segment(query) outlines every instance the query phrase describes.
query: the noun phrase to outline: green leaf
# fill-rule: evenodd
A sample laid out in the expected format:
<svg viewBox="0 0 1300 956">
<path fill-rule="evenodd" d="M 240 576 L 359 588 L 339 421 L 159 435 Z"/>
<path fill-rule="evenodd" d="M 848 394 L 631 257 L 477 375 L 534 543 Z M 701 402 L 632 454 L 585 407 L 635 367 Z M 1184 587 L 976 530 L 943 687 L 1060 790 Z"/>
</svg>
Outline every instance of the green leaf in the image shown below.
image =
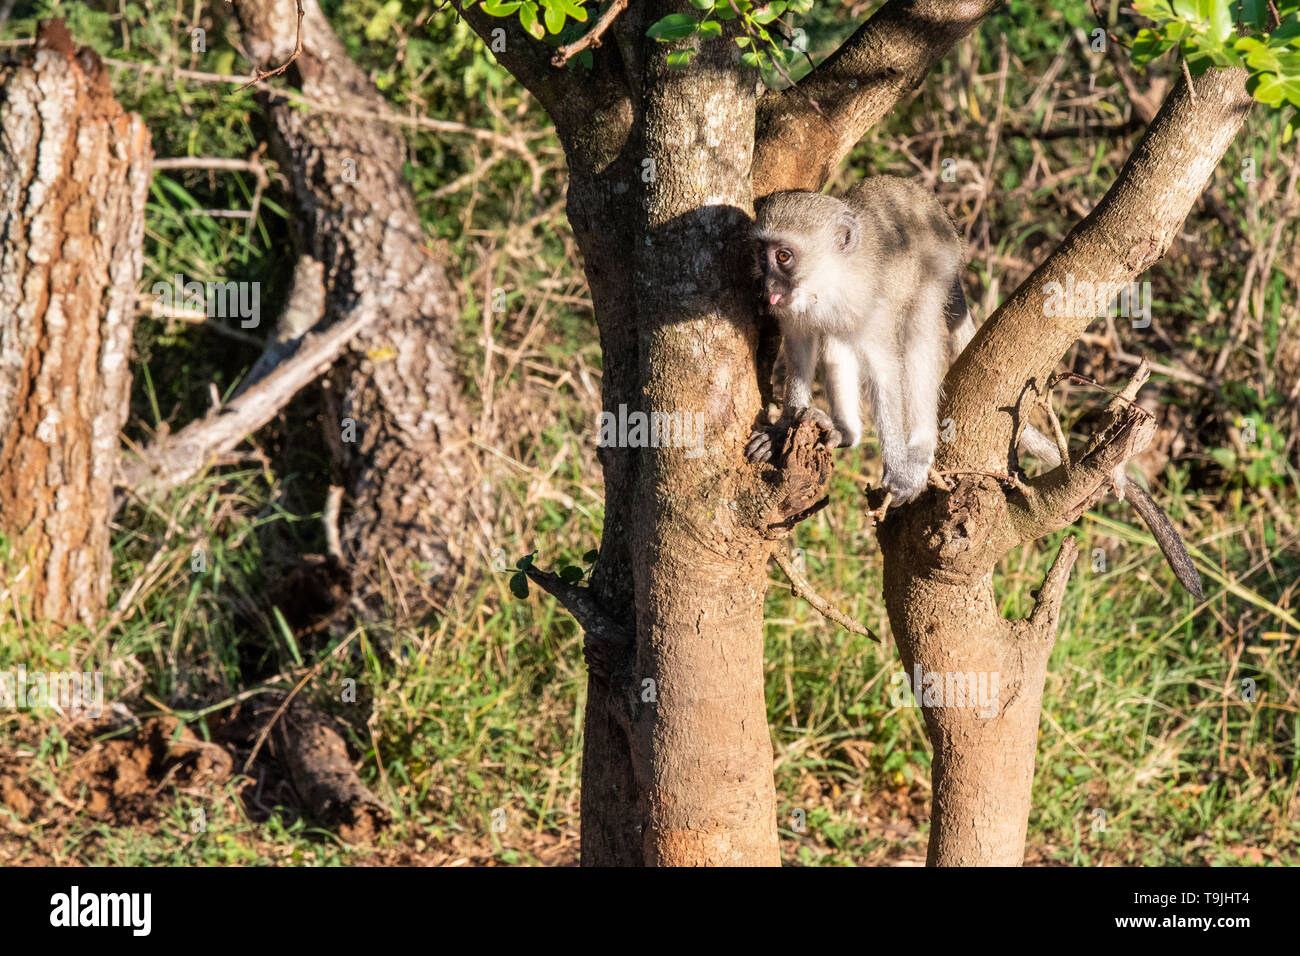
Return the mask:
<svg viewBox="0 0 1300 956">
<path fill-rule="evenodd" d="M 584 554 L 582 559 L 585 563 L 590 564 L 594 563 L 597 559 L 599 555 L 599 551 L 596 548 L 588 551 Z"/>
<path fill-rule="evenodd" d="M 1290 19 L 1269 34 L 1269 42 L 1273 45 L 1278 45 L 1278 41 L 1290 41 L 1300 37 L 1300 19 Z"/>
<path fill-rule="evenodd" d="M 741 57 L 742 61 L 747 65 L 753 67 L 758 65 L 760 61 L 761 55 L 758 51 L 752 50 L 747 50 Z"/>
<path fill-rule="evenodd" d="M 693 6 L 703 11 L 708 11 L 713 9 L 715 5 L 715 0 L 690 0 Z"/>
<path fill-rule="evenodd" d="M 1244 24 L 1257 28 L 1262 28 L 1266 25 L 1267 11 L 1267 5 L 1266 0 L 1243 0 L 1241 7 L 1241 20 Z"/>
<path fill-rule="evenodd" d="M 1251 92 L 1256 100 L 1266 105 L 1275 107 L 1280 105 L 1286 97 L 1285 82 L 1274 74 L 1264 74 L 1259 76 L 1255 87 Z M 1247 87 L 1249 91 L 1251 85 L 1248 81 Z"/>
<path fill-rule="evenodd" d="M 544 19 L 547 30 L 553 34 L 558 34 L 563 29 L 565 21 L 565 14 L 554 0 L 542 0 L 542 4 L 545 9 Z"/>
<path fill-rule="evenodd" d="M 521 571 L 515 574 L 510 578 L 509 585 L 511 591 L 514 596 L 521 599 L 527 598 L 528 594 L 528 580 L 526 574 Z"/>
<path fill-rule="evenodd" d="M 534 566 L 534 559 L 538 551 L 534 551 L 520 558 L 517 562 L 516 567 L 521 571 L 529 569 Z"/>
<path fill-rule="evenodd" d="M 1226 42 L 1233 32 L 1233 27 L 1230 0 L 1212 0 L 1210 15 L 1210 37 L 1220 43 Z"/>
<path fill-rule="evenodd" d="M 813 0 L 791 0 L 788 4 L 788 8 L 792 13 L 804 14 L 808 13 L 813 7 Z"/>
<path fill-rule="evenodd" d="M 575 566 L 570 565 L 561 569 L 559 575 L 566 583 L 575 584 L 580 581 L 584 573 L 582 569 Z"/>
<path fill-rule="evenodd" d="M 521 5 L 519 11 L 519 18 L 522 28 L 536 39 L 542 39 L 545 34 L 545 29 L 538 18 L 538 7 L 536 3 L 526 2 Z"/>
<path fill-rule="evenodd" d="M 1135 0 L 1133 5 L 1136 12 L 1143 16 L 1156 21 L 1172 18 L 1173 13 L 1168 0 Z"/>
<path fill-rule="evenodd" d="M 770 4 L 754 13 L 752 18 L 755 23 L 762 24 L 766 24 L 771 22 L 785 12 L 787 5 L 785 2 L 776 2 Z"/>
<path fill-rule="evenodd" d="M 694 34 L 700 27 L 700 23 L 691 14 L 672 14 L 665 17 L 650 27 L 646 34 L 662 42 L 670 42 L 686 38 Z"/>
<path fill-rule="evenodd" d="M 574 0 L 554 0 L 556 6 L 562 10 L 567 16 L 578 22 L 586 22 L 588 18 L 588 14 L 585 8 L 574 2 Z"/>
<path fill-rule="evenodd" d="M 689 14 L 670 14 L 652 25 L 647 32 L 648 36 L 661 42 L 669 42 L 686 38 L 694 33 L 699 25 L 698 21 Z"/>
<path fill-rule="evenodd" d="M 516 11 L 522 4 L 522 0 L 483 0 L 481 7 L 485 13 L 491 16 L 498 17 L 503 17 L 508 16 Z"/>
<path fill-rule="evenodd" d="M 1161 56 L 1176 44 L 1149 29 L 1141 29 L 1135 39 L 1132 51 L 1132 60 L 1135 65 L 1141 66 Z"/>
<path fill-rule="evenodd" d="M 739 48 L 743 49 L 749 45 L 751 41 L 748 36 L 738 36 L 733 39 L 735 43 Z"/>
<path fill-rule="evenodd" d="M 722 28 L 720 23 L 716 21 L 710 20 L 699 23 L 699 32 L 702 37 L 716 37 L 721 36 Z"/>
<path fill-rule="evenodd" d="M 670 53 L 667 58 L 667 64 L 670 69 L 683 69 L 688 65 L 691 58 L 696 51 L 692 49 L 686 49 Z"/>
</svg>

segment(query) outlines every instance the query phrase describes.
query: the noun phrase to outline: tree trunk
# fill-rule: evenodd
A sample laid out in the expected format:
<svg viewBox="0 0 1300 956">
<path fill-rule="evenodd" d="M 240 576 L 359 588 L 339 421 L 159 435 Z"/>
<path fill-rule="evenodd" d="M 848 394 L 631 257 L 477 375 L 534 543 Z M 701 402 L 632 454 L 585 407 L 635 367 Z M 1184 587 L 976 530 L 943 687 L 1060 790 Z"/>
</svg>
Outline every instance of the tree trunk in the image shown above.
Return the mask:
<svg viewBox="0 0 1300 956">
<path fill-rule="evenodd" d="M 109 519 L 113 479 L 119 456 L 119 434 L 129 410 L 130 364 L 136 290 L 141 275 L 144 214 L 152 156 L 148 132 L 139 116 L 126 114 L 113 99 L 105 69 L 89 46 L 76 51 L 62 21 L 45 21 L 39 31 L 34 63 L 0 72 L 0 110 L 5 118 L 0 148 L 0 522 L 5 548 L 0 558 L 7 566 L 0 587 L 32 617 L 90 625 L 105 609 L 111 574 Z"/>
<path fill-rule="evenodd" d="M 568 215 L 582 250 L 604 352 L 603 407 L 607 413 L 677 414 L 702 423 L 702 454 L 680 447 L 601 447 L 605 483 L 605 526 L 590 590 L 571 588 L 540 572 L 532 577 L 566 603 L 585 626 L 590 667 L 582 800 L 583 865 L 775 865 L 779 864 L 771 745 L 764 698 L 762 602 L 772 541 L 787 532 L 771 527 L 814 502 L 829 472 L 829 454 L 814 449 L 806 429 L 788 477 L 765 485 L 743 459 L 743 448 L 761 408 L 755 362 L 759 328 L 742 236 L 753 210 L 749 179 L 755 111 L 754 77 L 721 45 L 703 56 L 697 70 L 668 70 L 662 46 L 644 42 L 640 11 L 629 10 L 621 27 L 646 63 L 637 122 L 630 102 L 615 93 L 600 107 L 608 122 L 591 137 L 574 136 L 560 119 L 570 167 Z"/>
<path fill-rule="evenodd" d="M 327 389 L 326 436 L 338 461 L 347 498 L 340 539 L 358 597 L 375 607 L 383 594 L 404 613 L 421 614 L 451 585 L 464 561 L 457 547 L 472 498 L 481 501 L 455 361 L 457 303 L 443 266 L 427 248 L 411 190 L 402 175 L 405 147 L 391 124 L 294 108 L 284 96 L 269 88 L 263 93 L 272 127 L 271 148 L 290 180 L 297 207 L 298 249 L 324 264 L 327 323 L 378 312 L 333 369 Z M 354 111 L 387 112 L 387 104 L 347 55 L 314 0 L 305 0 L 302 51 L 285 75 L 314 104 Z M 243 38 L 258 67 L 272 70 L 290 57 L 295 46 L 295 5 L 277 0 L 240 0 L 238 10 Z"/>
<path fill-rule="evenodd" d="M 1009 550 L 1069 526 L 1108 489 L 1110 474 L 1146 446 L 1155 430 L 1154 418 L 1134 403 L 1148 372 L 1145 365 L 1108 408 L 1084 455 L 1039 477 L 999 485 L 988 473 L 1018 474 L 1014 438 L 1055 365 L 1095 316 L 1045 309 L 1048 282 L 1089 282 L 1113 295 L 1161 258 L 1243 122 L 1251 102 L 1242 70 L 1210 71 L 1195 82 L 1195 92 L 1180 80 L 1101 202 L 981 328 L 948 375 L 939 419 L 952 419 L 954 441 L 939 443 L 936 468 L 966 474 L 951 489 L 934 491 L 888 516 L 878 532 L 885 566 L 885 601 L 907 674 L 949 682 L 950 675 L 972 675 L 997 688 L 992 716 L 947 697 L 924 701 L 924 687 L 914 687 L 934 749 L 930 865 L 1019 865 L 1023 856 L 1046 663 L 1053 645 L 1064 587 L 1076 553 L 1072 538 L 1065 541 L 1026 621 L 1005 621 L 998 611 L 990 583 L 997 563 Z"/>
</svg>

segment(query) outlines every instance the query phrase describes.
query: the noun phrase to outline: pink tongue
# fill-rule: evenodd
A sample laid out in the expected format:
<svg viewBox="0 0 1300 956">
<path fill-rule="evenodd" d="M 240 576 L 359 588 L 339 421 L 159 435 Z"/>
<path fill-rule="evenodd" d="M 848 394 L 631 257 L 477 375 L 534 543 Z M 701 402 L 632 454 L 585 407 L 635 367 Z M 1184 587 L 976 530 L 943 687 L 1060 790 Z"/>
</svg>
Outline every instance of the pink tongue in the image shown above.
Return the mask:
<svg viewBox="0 0 1300 956">
<path fill-rule="evenodd" d="M 769 296 L 769 305 L 775 305 L 780 303 L 782 296 L 779 294 L 774 293 Z"/>
</svg>

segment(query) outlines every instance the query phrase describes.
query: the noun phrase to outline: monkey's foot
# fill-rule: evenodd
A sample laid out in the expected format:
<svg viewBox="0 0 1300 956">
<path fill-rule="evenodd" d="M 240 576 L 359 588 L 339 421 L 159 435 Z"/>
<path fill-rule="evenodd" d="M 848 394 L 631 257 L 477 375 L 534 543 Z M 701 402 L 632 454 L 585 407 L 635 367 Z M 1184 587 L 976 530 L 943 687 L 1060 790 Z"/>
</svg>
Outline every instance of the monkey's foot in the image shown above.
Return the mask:
<svg viewBox="0 0 1300 956">
<path fill-rule="evenodd" d="M 913 499 L 926 489 L 929 465 L 908 461 L 901 467 L 886 467 L 882 477 L 882 483 L 886 490 L 892 493 L 895 503 L 905 503 Z"/>
<path fill-rule="evenodd" d="M 828 414 L 815 406 L 799 410 L 795 417 L 796 426 L 805 422 L 810 422 L 816 425 L 824 433 L 819 443 L 828 449 L 832 449 L 843 446 L 844 440 L 841 431 L 837 428 Z"/>
<path fill-rule="evenodd" d="M 780 447 L 783 443 L 788 427 L 777 424 L 754 429 L 746 446 L 745 453 L 746 458 L 753 462 L 766 462 L 772 458 L 774 447 Z"/>
</svg>

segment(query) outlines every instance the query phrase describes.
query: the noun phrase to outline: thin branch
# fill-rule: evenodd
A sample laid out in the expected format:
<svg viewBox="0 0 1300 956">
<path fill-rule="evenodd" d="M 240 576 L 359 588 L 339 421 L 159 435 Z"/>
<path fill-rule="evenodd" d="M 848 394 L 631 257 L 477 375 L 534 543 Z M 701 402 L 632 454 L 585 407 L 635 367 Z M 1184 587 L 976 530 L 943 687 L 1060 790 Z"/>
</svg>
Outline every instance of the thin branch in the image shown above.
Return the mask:
<svg viewBox="0 0 1300 956">
<path fill-rule="evenodd" d="M 259 72 L 247 83 L 239 88 L 236 92 L 242 91 L 268 78 L 282 74 L 295 61 L 299 58 L 303 51 L 302 30 L 302 24 L 304 16 L 304 9 L 302 0 L 295 0 L 297 13 L 297 19 L 295 43 L 294 51 L 286 61 L 274 70 L 263 72 Z"/>
<path fill-rule="evenodd" d="M 881 640 L 875 633 L 847 615 L 818 594 L 794 566 L 784 551 L 778 548 L 773 551 L 772 557 L 791 582 L 793 593 L 807 601 L 811 606 L 828 619 L 849 631 L 870 639 L 881 644 Z"/>
<path fill-rule="evenodd" d="M 587 633 L 607 637 L 613 637 L 623 644 L 632 640 L 632 630 L 612 617 L 596 599 L 590 588 L 568 583 L 558 575 L 530 566 L 525 572 L 528 578 L 556 599 L 574 618 Z"/>
<path fill-rule="evenodd" d="M 602 36 L 612 25 L 617 16 L 628 6 L 628 0 L 613 0 L 609 7 L 596 23 L 591 31 L 573 43 L 560 47 L 550 62 L 557 67 L 564 67 L 571 58 L 587 48 L 600 46 Z"/>
<path fill-rule="evenodd" d="M 1054 638 L 1068 578 L 1077 558 L 1078 544 L 1074 536 L 1066 536 L 1043 581 L 1034 608 L 1026 622 L 1027 626 L 1039 635 L 1049 639 Z"/>
<path fill-rule="evenodd" d="M 840 162 L 871 127 L 894 109 L 898 102 L 917 88 L 937 62 L 1003 0 L 970 0 L 961 4 L 942 0 L 889 0 L 829 57 L 789 89 L 766 92 L 759 100 L 752 176 L 755 199 L 784 189 L 819 189 Z"/>
<path fill-rule="evenodd" d="M 524 572 L 528 578 L 556 599 L 574 618 L 583 630 L 583 655 L 590 674 L 617 691 L 615 698 L 620 704 L 614 708 L 614 715 L 624 730 L 630 732 L 632 723 L 636 718 L 636 705 L 629 678 L 631 662 L 635 653 L 636 641 L 634 626 L 620 621 L 609 614 L 596 598 L 590 587 L 571 584 L 555 574 L 530 566 Z"/>
</svg>

